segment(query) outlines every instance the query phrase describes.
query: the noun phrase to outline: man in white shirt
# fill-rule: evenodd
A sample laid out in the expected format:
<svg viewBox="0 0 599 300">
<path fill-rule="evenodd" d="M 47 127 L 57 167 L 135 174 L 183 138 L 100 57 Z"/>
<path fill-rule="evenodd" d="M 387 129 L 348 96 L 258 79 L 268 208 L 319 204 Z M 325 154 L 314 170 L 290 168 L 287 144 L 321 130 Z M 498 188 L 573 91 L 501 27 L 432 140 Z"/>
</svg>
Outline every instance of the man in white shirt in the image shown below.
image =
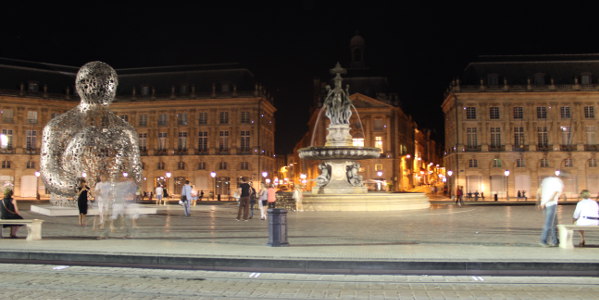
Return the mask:
<svg viewBox="0 0 599 300">
<path fill-rule="evenodd" d="M 556 218 L 556 211 L 559 197 L 562 195 L 564 187 L 563 181 L 559 177 L 551 176 L 543 179 L 540 188 L 540 197 L 539 208 L 544 209 L 545 220 L 540 240 L 540 245 L 544 247 L 553 247 L 557 245 Z M 560 176 L 564 175 L 563 171 Z"/>
<path fill-rule="evenodd" d="M 161 202 L 163 197 L 163 189 L 161 185 L 158 185 L 155 190 L 156 198 L 156 204 L 159 205 L 160 205 Z"/>
<path fill-rule="evenodd" d="M 591 195 L 589 191 L 585 189 L 581 191 L 580 196 L 581 200 L 577 203 L 577 205 L 573 214 L 573 218 L 576 225 L 587 226 L 599 226 L 599 206 L 596 200 L 590 199 Z M 581 241 L 578 245 L 582 247 L 585 246 L 584 230 L 580 230 Z"/>
</svg>

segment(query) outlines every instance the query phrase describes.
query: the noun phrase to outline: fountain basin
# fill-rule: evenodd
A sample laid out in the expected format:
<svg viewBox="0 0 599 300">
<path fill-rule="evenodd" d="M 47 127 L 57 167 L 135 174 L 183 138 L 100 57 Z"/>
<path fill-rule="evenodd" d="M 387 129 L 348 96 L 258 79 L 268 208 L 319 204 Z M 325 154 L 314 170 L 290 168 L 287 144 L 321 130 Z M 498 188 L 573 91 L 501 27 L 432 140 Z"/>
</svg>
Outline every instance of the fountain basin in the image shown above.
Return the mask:
<svg viewBox="0 0 599 300">
<path fill-rule="evenodd" d="M 298 152 L 301 159 L 316 160 L 357 160 L 377 158 L 380 157 L 380 149 L 372 147 L 339 146 L 330 146 L 314 147 L 299 148 Z"/>
</svg>

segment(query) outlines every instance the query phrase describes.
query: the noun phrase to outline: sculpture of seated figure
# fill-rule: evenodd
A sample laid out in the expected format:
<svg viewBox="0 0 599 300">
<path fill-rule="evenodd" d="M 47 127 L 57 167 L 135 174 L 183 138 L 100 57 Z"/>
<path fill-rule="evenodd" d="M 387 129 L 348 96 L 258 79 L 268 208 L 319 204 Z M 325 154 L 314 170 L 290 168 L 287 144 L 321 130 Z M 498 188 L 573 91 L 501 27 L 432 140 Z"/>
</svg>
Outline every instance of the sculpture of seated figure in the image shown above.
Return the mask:
<svg viewBox="0 0 599 300">
<path fill-rule="evenodd" d="M 330 180 L 330 166 L 323 162 L 319 166 L 320 171 L 320 175 L 316 178 L 316 182 L 317 186 L 322 187 L 328 184 Z"/>
<path fill-rule="evenodd" d="M 41 154 L 41 169 L 42 177 L 47 189 L 51 194 L 51 199 L 63 199 L 73 197 L 75 193 L 75 186 L 78 177 L 87 176 L 89 186 L 94 186 L 96 178 L 102 175 L 107 176 L 109 181 L 114 181 L 125 172 L 139 184 L 141 180 L 141 164 L 139 155 L 138 136 L 134 128 L 108 109 L 109 104 L 113 101 L 117 90 L 118 78 L 114 69 L 103 62 L 96 61 L 88 63 L 81 67 L 76 76 L 76 89 L 81 100 L 78 106 L 52 119 L 45 127 L 43 131 Z"/>
<path fill-rule="evenodd" d="M 347 178 L 348 182 L 353 186 L 360 187 L 362 186 L 362 176 L 358 174 L 360 166 L 360 164 L 355 162 L 353 164 L 346 167 L 347 171 L 346 170 Z"/>
</svg>

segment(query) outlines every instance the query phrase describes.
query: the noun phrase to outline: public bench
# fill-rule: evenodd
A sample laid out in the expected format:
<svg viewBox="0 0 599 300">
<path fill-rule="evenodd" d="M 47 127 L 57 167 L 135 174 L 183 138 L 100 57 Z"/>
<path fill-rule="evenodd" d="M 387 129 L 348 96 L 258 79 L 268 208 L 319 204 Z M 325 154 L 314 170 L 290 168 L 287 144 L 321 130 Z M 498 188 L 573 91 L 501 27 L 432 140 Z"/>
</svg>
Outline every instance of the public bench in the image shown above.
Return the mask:
<svg viewBox="0 0 599 300">
<path fill-rule="evenodd" d="M 27 234 L 26 241 L 39 240 L 43 239 L 41 234 L 42 228 L 42 224 L 45 220 L 37 219 L 0 219 L 0 225 L 26 225 L 27 229 Z M 2 238 L 2 228 L 0 228 L 0 238 Z"/>
<path fill-rule="evenodd" d="M 571 224 L 558 224 L 559 238 L 559 247 L 566 249 L 574 249 L 573 236 L 575 230 L 594 231 L 599 231 L 599 226 L 583 226 Z"/>
</svg>

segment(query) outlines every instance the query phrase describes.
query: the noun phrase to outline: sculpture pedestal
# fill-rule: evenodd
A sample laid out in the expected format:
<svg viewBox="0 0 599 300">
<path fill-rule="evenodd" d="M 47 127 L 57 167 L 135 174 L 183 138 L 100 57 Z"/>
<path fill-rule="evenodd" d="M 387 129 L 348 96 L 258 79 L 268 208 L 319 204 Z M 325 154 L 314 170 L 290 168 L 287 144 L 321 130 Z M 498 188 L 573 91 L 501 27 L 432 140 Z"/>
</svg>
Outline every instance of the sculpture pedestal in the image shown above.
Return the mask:
<svg viewBox="0 0 599 300">
<path fill-rule="evenodd" d="M 353 144 L 349 124 L 341 124 L 339 125 L 331 125 L 327 128 L 328 134 L 327 134 L 325 146 L 327 147 L 348 146 L 352 146 Z"/>
<path fill-rule="evenodd" d="M 315 187 L 312 192 L 314 194 L 363 194 L 367 193 L 367 188 L 361 184 L 357 186 L 352 185 L 348 180 L 347 173 L 347 166 L 353 166 L 354 162 L 347 160 L 343 160 L 339 161 L 335 160 L 336 161 L 326 161 L 325 163 L 331 167 L 330 181 L 324 186 L 319 187 Z"/>
</svg>

